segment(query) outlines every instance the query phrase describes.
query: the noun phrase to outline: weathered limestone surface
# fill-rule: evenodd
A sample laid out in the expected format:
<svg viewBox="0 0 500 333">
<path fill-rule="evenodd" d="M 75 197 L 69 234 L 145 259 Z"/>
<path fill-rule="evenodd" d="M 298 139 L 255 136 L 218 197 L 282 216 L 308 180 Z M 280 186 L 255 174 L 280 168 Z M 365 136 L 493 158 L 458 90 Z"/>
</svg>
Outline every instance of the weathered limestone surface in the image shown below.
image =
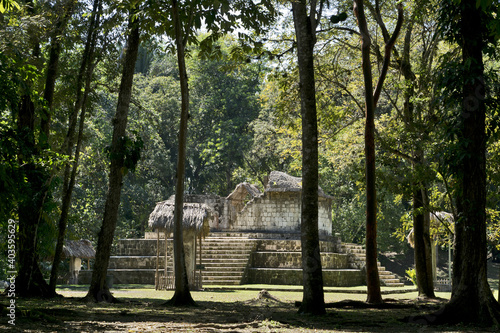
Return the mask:
<svg viewBox="0 0 500 333">
<path fill-rule="evenodd" d="M 262 268 L 301 268 L 302 262 L 301 252 L 254 252 L 251 256 L 251 267 Z M 349 258 L 347 254 L 331 253 L 321 253 L 322 268 L 327 269 L 342 269 L 349 268 L 350 266 Z"/>
<path fill-rule="evenodd" d="M 256 284 L 275 284 L 298 285 L 302 285 L 302 270 L 291 268 L 278 270 L 270 268 L 249 268 L 247 274 L 248 280 Z M 361 270 L 353 269 L 341 269 L 331 270 L 325 269 L 323 272 L 323 278 L 324 286 L 333 286 L 342 287 L 357 286 L 365 284 L 364 279 L 364 275 Z"/>
<path fill-rule="evenodd" d="M 265 231 L 269 232 L 276 231 L 296 233 L 300 232 L 301 196 L 301 192 L 266 192 L 261 196 L 255 198 L 247 203 L 242 210 L 237 213 L 235 219 L 229 222 L 229 230 L 256 231 Z M 320 196 L 319 201 L 319 207 L 318 226 L 320 234 L 327 235 L 331 235 L 332 226 L 331 215 L 331 204 L 329 200 Z"/>
</svg>

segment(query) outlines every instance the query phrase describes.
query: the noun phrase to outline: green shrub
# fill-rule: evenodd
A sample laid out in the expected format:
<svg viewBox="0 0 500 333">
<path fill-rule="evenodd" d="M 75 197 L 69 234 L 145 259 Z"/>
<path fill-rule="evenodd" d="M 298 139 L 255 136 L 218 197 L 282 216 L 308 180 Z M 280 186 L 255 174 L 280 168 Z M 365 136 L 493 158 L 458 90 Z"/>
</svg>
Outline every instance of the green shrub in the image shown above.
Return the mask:
<svg viewBox="0 0 500 333">
<path fill-rule="evenodd" d="M 413 269 L 408 269 L 405 271 L 407 275 L 406 278 L 406 279 L 410 281 L 416 286 L 417 286 L 416 270 L 412 268 Z"/>
</svg>

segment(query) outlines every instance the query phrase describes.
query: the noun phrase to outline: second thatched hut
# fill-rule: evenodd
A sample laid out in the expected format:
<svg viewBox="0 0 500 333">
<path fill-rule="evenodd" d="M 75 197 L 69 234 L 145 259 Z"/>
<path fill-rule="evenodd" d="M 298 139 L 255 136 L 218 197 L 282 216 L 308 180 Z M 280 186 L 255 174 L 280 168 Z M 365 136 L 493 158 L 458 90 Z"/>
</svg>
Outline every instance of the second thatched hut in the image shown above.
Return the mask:
<svg viewBox="0 0 500 333">
<path fill-rule="evenodd" d="M 214 218 L 214 212 L 209 206 L 201 203 L 184 203 L 183 210 L 183 221 L 182 219 L 184 249 L 186 266 L 189 284 L 192 289 L 200 289 L 202 278 L 202 239 L 208 235 L 209 231 L 209 221 Z M 175 205 L 173 199 L 157 203 L 155 208 L 149 217 L 148 226 L 157 232 L 157 257 L 155 281 L 156 289 L 173 289 L 175 284 L 174 277 L 173 251 L 172 240 L 169 239 L 174 230 L 174 213 Z M 160 249 L 164 249 L 164 256 L 160 261 Z M 165 242 L 164 246 L 160 246 L 161 239 Z"/>
</svg>

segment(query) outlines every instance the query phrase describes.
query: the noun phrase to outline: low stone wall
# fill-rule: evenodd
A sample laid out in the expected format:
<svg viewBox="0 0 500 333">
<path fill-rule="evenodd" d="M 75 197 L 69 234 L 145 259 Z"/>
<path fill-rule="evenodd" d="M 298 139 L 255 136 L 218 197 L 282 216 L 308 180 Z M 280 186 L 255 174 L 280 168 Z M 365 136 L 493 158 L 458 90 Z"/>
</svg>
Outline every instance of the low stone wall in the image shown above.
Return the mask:
<svg viewBox="0 0 500 333">
<path fill-rule="evenodd" d="M 132 270 L 128 269 L 115 269 L 117 270 L 108 271 L 108 275 L 113 277 L 113 284 L 155 284 L 155 269 L 136 269 Z M 92 271 L 82 270 L 79 275 L 78 280 L 78 284 L 90 284 L 91 280 Z"/>
<path fill-rule="evenodd" d="M 266 284 L 289 285 L 302 285 L 302 270 L 290 268 L 291 269 L 255 268 L 249 268 L 245 277 L 254 284 Z M 361 270 L 351 269 L 344 269 L 328 270 L 326 268 L 323 272 L 323 286 L 347 287 L 363 285 L 365 284 L 365 276 Z"/>
<path fill-rule="evenodd" d="M 156 256 L 111 256 L 109 262 L 108 269 L 128 269 L 132 268 L 143 269 L 156 269 L 156 260 L 157 260 Z M 160 265 L 164 264 L 164 256 L 159 256 Z"/>
<path fill-rule="evenodd" d="M 250 267 L 259 268 L 296 268 L 298 269 L 302 267 L 302 259 L 301 252 L 255 252 L 251 254 L 250 263 Z M 347 254 L 331 253 L 321 253 L 322 268 L 327 269 L 343 269 L 349 267 L 349 259 Z"/>
<path fill-rule="evenodd" d="M 291 251 L 301 252 L 301 243 L 300 239 L 260 239 L 262 240 L 257 240 L 256 251 L 272 251 L 293 252 Z M 320 241 L 320 252 L 339 252 L 338 248 L 339 246 L 336 240 L 332 237 L 330 237 L 330 240 Z"/>
<path fill-rule="evenodd" d="M 157 246 L 157 239 L 120 239 L 116 247 L 113 251 L 114 255 L 121 256 L 156 256 L 157 252 L 156 250 Z M 164 242 L 160 242 L 160 253 L 164 253 Z"/>
</svg>

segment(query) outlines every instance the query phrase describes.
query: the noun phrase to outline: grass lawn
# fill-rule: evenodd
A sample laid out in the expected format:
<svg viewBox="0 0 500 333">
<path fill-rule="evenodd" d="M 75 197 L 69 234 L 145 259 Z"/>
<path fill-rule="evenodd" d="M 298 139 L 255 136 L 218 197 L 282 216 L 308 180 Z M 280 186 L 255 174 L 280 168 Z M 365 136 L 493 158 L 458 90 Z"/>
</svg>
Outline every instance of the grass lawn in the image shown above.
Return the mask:
<svg viewBox="0 0 500 333">
<path fill-rule="evenodd" d="M 199 307 L 177 308 L 162 304 L 173 296 L 173 291 L 157 291 L 150 285 L 117 285 L 112 288 L 113 293 L 121 302 L 116 304 L 98 303 L 83 303 L 79 300 L 86 295 L 88 286 L 59 286 L 58 291 L 63 297 L 49 300 L 35 299 L 18 299 L 16 303 L 16 326 L 10 326 L 5 321 L 0 322 L 0 330 L 23 332 L 208 332 L 254 333 L 259 332 L 285 333 L 300 332 L 304 333 L 323 332 L 495 332 L 499 330 L 461 326 L 446 327 L 442 326 L 430 326 L 418 320 L 412 320 L 416 315 L 427 314 L 427 321 L 432 322 L 433 317 L 432 313 L 439 310 L 449 297 L 450 293 L 437 293 L 441 300 L 433 301 L 416 300 L 417 294 L 413 288 L 382 288 L 384 299 L 391 308 L 373 308 L 359 307 L 366 299 L 366 287 L 342 288 L 325 288 L 325 301 L 330 305 L 325 316 L 306 316 L 297 314 L 296 301 L 300 301 L 302 297 L 301 287 L 294 286 L 244 285 L 229 289 L 223 286 L 214 286 L 204 291 L 193 291 L 192 295 Z M 267 289 L 273 298 L 258 297 L 261 289 Z M 341 302 L 342 306 L 333 308 L 334 302 Z M 402 294 L 401 290 L 409 291 Z"/>
</svg>

